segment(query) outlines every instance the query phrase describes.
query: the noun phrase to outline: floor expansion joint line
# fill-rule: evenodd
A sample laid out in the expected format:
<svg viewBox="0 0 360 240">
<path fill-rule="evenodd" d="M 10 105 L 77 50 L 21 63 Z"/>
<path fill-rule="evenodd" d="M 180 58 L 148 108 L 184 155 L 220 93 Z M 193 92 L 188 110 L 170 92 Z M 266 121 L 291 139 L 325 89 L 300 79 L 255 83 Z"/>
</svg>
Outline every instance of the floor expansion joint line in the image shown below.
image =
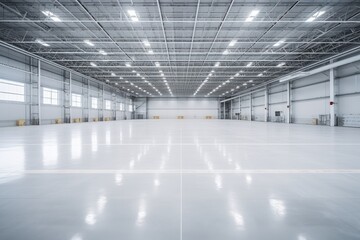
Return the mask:
<svg viewBox="0 0 360 240">
<path fill-rule="evenodd" d="M 13 171 L 0 171 L 0 174 L 121 174 L 178 174 L 182 177 L 182 174 L 212 174 L 216 173 L 221 174 L 344 174 L 349 173 L 356 174 L 360 174 L 360 169 L 269 169 L 247 170 L 185 170 L 145 170 L 79 170 L 62 170 L 35 170 Z M 182 187 L 182 181 L 181 184 Z"/>
</svg>

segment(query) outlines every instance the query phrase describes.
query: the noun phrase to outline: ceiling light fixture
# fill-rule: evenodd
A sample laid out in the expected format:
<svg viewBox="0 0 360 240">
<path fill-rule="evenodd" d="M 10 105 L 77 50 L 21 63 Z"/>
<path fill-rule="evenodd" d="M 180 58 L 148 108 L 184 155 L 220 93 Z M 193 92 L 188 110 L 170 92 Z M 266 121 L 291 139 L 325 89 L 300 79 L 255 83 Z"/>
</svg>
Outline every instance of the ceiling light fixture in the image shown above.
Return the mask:
<svg viewBox="0 0 360 240">
<path fill-rule="evenodd" d="M 128 14 L 131 20 L 135 22 L 139 21 L 139 19 L 136 13 L 136 11 L 131 9 L 132 10 L 128 10 Z"/>
<path fill-rule="evenodd" d="M 127 67 L 131 67 L 131 64 L 129 63 L 125 63 L 126 68 Z"/>
<path fill-rule="evenodd" d="M 275 67 L 281 67 L 285 65 L 287 63 L 283 62 L 281 63 L 280 63 Z"/>
<path fill-rule="evenodd" d="M 283 40 L 281 40 L 277 42 L 272 46 L 276 47 L 280 47 L 279 46 L 285 43 L 285 41 Z"/>
<path fill-rule="evenodd" d="M 103 50 L 99 50 L 99 53 L 103 55 L 107 55 L 107 53 Z"/>
<path fill-rule="evenodd" d="M 237 40 L 234 40 L 230 41 L 229 45 L 227 46 L 232 47 L 237 43 Z"/>
<path fill-rule="evenodd" d="M 94 62 L 90 62 L 90 65 L 94 67 L 98 67 L 97 66 Z"/>
<path fill-rule="evenodd" d="M 49 47 L 50 45 L 42 40 L 40 39 L 36 39 L 35 41 L 40 44 L 44 46 Z"/>
<path fill-rule="evenodd" d="M 43 14 L 51 19 L 55 22 L 61 22 L 61 19 L 51 12 L 49 11 L 42 11 Z"/>
<path fill-rule="evenodd" d="M 84 44 L 85 43 L 90 46 L 94 46 L 94 42 L 93 44 L 90 40 L 84 40 Z"/>
<path fill-rule="evenodd" d="M 144 40 L 143 42 L 144 46 L 149 47 L 150 47 L 150 44 L 148 40 Z"/>
<path fill-rule="evenodd" d="M 316 13 L 312 15 L 313 16 L 309 18 L 305 21 L 308 22 L 312 22 L 317 18 L 324 14 L 326 12 L 324 11 L 320 11 L 316 12 Z"/>
<path fill-rule="evenodd" d="M 253 10 L 245 21 L 247 22 L 252 21 L 253 21 L 254 18 L 258 15 L 259 11 L 260 10 Z"/>
<path fill-rule="evenodd" d="M 251 67 L 253 64 L 253 62 L 249 62 L 246 66 L 247 67 Z"/>
</svg>

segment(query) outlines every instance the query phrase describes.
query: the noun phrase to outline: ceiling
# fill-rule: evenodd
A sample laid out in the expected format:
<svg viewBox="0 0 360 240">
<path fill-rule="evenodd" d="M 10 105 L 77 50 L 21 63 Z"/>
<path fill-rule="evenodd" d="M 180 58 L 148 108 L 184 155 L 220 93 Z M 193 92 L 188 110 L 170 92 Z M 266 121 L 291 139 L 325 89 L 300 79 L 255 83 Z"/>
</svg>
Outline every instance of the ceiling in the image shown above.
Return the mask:
<svg viewBox="0 0 360 240">
<path fill-rule="evenodd" d="M 1 0 L 0 27 L 2 40 L 99 80 L 142 96 L 208 96 L 213 97 L 228 96 L 281 76 L 360 45 L 360 2 L 356 0 L 245 0 L 134 0 L 130 1 L 114 0 L 63 0 L 59 1 L 29 0 Z"/>
</svg>

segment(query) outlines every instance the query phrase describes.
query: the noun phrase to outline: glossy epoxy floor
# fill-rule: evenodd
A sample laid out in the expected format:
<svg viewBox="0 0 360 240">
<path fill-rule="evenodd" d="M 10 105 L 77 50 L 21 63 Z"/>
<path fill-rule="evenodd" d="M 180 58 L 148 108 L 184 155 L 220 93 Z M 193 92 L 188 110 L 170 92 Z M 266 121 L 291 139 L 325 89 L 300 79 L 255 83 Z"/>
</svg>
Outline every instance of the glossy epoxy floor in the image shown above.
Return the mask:
<svg viewBox="0 0 360 240">
<path fill-rule="evenodd" d="M 127 239 L 175 240 L 264 239 L 290 240 L 338 239 L 360 239 L 360 129 L 343 128 L 220 120 L 139 120 L 129 121 L 107 122 L 0 129 L 0 239 L 98 240 Z"/>
</svg>

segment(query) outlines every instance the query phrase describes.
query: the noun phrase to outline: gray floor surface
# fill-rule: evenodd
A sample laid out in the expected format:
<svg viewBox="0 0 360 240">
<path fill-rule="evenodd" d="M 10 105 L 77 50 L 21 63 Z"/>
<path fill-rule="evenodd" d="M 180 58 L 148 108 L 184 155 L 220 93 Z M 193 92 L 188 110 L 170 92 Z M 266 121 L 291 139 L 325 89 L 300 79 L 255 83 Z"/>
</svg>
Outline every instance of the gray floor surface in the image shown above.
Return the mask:
<svg viewBox="0 0 360 240">
<path fill-rule="evenodd" d="M 0 239 L 13 240 L 111 240 L 115 239 L 190 240 L 274 239 L 279 240 L 331 240 L 360 239 L 360 129 L 349 128 L 220 120 L 137 120 L 126 121 L 20 127 L 0 129 Z"/>
</svg>

